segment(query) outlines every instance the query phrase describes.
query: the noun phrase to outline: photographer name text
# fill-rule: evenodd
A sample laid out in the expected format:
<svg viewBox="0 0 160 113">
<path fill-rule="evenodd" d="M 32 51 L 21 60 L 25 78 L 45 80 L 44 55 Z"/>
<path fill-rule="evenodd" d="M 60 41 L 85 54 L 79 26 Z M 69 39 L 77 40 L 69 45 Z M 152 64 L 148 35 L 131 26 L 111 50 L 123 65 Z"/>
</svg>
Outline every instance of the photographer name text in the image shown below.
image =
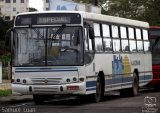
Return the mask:
<svg viewBox="0 0 160 113">
<path fill-rule="evenodd" d="M 36 112 L 36 108 L 26 107 L 2 107 L 1 110 L 2 113 L 35 113 Z"/>
</svg>

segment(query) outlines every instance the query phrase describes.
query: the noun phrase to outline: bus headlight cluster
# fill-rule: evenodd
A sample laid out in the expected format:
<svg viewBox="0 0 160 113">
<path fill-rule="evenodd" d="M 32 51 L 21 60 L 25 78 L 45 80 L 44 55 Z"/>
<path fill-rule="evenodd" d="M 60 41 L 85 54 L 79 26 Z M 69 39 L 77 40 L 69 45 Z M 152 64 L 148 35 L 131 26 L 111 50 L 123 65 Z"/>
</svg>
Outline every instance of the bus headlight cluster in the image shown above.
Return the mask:
<svg viewBox="0 0 160 113">
<path fill-rule="evenodd" d="M 68 83 L 72 81 L 73 82 L 77 82 L 78 79 L 75 77 L 71 78 L 67 78 L 66 81 Z"/>
<path fill-rule="evenodd" d="M 16 79 L 17 84 L 18 83 L 22 83 L 20 82 L 24 83 L 24 84 L 28 82 L 26 81 L 28 80 L 24 79 L 21 81 L 21 79 L 17 78 L 19 79 Z"/>
</svg>

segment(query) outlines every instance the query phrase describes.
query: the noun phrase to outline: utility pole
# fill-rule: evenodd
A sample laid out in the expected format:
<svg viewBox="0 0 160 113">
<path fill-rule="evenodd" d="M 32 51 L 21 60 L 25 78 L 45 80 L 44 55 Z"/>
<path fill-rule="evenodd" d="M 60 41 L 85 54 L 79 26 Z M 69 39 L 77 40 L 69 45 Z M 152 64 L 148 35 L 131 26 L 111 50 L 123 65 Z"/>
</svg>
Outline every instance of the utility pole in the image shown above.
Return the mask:
<svg viewBox="0 0 160 113">
<path fill-rule="evenodd" d="M 94 5 L 97 6 L 98 6 L 98 0 L 94 0 Z"/>
</svg>

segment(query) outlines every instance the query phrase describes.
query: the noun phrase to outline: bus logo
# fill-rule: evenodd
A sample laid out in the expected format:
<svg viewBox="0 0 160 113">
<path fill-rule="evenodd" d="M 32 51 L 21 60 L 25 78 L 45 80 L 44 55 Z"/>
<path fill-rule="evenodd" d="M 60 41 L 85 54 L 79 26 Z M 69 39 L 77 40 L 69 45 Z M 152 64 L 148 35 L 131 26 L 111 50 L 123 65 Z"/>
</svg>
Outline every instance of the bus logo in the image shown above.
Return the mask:
<svg viewBox="0 0 160 113">
<path fill-rule="evenodd" d="M 47 85 L 48 81 L 47 78 L 46 80 L 45 78 L 44 83 L 46 83 Z"/>
</svg>

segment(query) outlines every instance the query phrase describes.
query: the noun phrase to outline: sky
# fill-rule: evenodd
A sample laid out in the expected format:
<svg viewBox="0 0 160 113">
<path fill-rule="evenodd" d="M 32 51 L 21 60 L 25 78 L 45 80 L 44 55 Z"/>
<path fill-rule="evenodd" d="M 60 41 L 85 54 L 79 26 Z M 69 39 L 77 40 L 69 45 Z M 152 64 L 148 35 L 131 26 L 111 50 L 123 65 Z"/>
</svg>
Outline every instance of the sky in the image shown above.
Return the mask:
<svg viewBox="0 0 160 113">
<path fill-rule="evenodd" d="M 29 7 L 36 8 L 37 10 L 42 11 L 43 9 L 43 1 L 41 0 L 29 0 Z"/>
</svg>

